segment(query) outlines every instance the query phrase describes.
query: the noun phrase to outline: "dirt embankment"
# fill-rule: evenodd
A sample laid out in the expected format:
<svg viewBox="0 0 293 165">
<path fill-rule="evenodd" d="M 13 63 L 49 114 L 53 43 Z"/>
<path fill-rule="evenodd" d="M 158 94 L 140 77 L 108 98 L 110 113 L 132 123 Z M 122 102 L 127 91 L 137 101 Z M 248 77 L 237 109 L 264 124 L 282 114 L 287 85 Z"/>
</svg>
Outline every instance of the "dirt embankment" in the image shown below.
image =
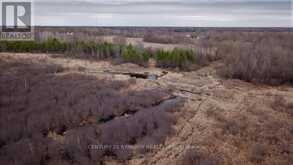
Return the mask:
<svg viewBox="0 0 293 165">
<path fill-rule="evenodd" d="M 89 164 L 93 163 L 114 164 L 182 164 L 186 165 L 193 164 L 289 164 L 293 162 L 293 112 L 293 88 L 289 86 L 274 87 L 247 83 L 237 80 L 225 80 L 217 76 L 217 71 L 223 64 L 216 62 L 197 71 L 180 73 L 153 68 L 144 68 L 133 64 L 113 65 L 107 62 L 96 62 L 84 60 L 70 59 L 47 55 L 15 54 L 1 54 L 0 62 L 1 118 L 0 160 L 6 163 L 10 163 L 17 160 L 32 164 L 36 163 L 51 164 Z M 158 148 L 146 151 L 138 150 L 88 150 L 88 144 L 125 144 L 136 145 L 161 144 Z M 16 152 L 22 148 L 22 152 Z"/>
</svg>

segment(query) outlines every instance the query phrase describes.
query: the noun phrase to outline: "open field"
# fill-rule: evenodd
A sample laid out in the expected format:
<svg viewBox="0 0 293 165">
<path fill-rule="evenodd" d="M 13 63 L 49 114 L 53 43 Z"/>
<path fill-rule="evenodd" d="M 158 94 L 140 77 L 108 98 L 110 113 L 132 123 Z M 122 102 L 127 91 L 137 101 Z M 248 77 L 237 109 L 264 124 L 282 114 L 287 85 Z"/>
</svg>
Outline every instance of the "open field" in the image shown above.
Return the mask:
<svg viewBox="0 0 293 165">
<path fill-rule="evenodd" d="M 159 33 L 148 30 L 105 30 L 80 32 L 58 30 L 58 34 L 45 28 L 39 34 L 43 36 L 32 42 L 0 42 L 0 164 L 10 165 L 65 165 L 69 164 L 82 165 L 114 165 L 118 164 L 141 165 L 235 165 L 289 165 L 293 163 L 293 56 L 292 33 L 285 30 L 276 31 L 216 31 L 210 30 L 197 32 L 177 29 L 164 30 L 155 37 L 148 33 Z M 87 40 L 77 37 L 84 36 Z"/>
</svg>

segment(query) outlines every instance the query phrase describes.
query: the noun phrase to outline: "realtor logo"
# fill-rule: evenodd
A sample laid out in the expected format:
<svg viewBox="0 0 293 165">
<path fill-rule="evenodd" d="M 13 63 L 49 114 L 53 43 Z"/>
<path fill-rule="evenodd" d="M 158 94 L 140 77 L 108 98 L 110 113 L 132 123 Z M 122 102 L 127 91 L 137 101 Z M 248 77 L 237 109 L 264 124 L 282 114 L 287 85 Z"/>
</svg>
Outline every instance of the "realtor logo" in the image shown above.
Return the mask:
<svg viewBox="0 0 293 165">
<path fill-rule="evenodd" d="M 29 2 L 2 2 L 2 32 L 30 32 L 31 30 L 31 3 Z"/>
<path fill-rule="evenodd" d="M 32 23 L 32 6 L 31 1 L 28 0 L 24 1 L 20 1 L 6 0 L 2 0 L 1 7 L 2 20 L 2 24 L 0 34 L 0 40 L 33 40 L 34 38 L 33 28 Z"/>
</svg>

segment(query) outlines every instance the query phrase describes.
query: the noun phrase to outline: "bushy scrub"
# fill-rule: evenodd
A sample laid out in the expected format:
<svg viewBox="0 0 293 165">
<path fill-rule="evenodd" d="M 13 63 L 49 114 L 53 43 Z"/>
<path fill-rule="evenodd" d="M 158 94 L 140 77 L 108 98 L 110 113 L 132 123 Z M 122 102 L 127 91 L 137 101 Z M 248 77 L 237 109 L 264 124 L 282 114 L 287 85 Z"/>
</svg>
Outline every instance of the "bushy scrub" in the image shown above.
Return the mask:
<svg viewBox="0 0 293 165">
<path fill-rule="evenodd" d="M 246 81 L 273 84 L 278 84 L 293 81 L 293 60 L 292 53 L 278 45 L 277 43 L 264 41 L 260 43 L 249 43 L 235 42 L 229 46 L 229 50 L 225 58 L 225 64 L 224 75 L 230 78 L 236 78 L 241 79 Z"/>
<path fill-rule="evenodd" d="M 152 53 L 148 50 L 144 49 L 142 53 L 142 58 L 144 62 L 148 62 L 151 57 L 152 57 Z"/>
<path fill-rule="evenodd" d="M 67 54 L 71 55 L 80 56 L 94 56 L 96 55 L 96 51 L 97 47 L 95 43 L 93 42 L 76 41 L 75 42 L 68 44 L 70 45 L 68 49 L 67 50 Z"/>
<path fill-rule="evenodd" d="M 196 61 L 196 55 L 194 51 L 190 50 L 185 50 L 176 48 L 172 51 L 157 50 L 155 57 L 157 62 L 157 66 L 159 67 L 170 68 L 175 68 L 177 67 L 181 69 L 189 69 L 193 63 L 194 64 Z"/>
<path fill-rule="evenodd" d="M 49 38 L 49 39 L 42 43 L 43 51 L 48 52 L 64 52 L 67 48 L 67 43 L 57 40 L 59 39 L 53 38 Z"/>
<path fill-rule="evenodd" d="M 45 41 L 40 43 L 35 41 L 0 41 L 0 51 L 3 52 L 45 52 L 64 52 L 67 48 L 67 43 L 63 42 L 60 41 L 54 38 L 49 38 L 49 39 Z"/>
<path fill-rule="evenodd" d="M 114 57 L 115 55 L 114 45 L 112 43 L 104 42 L 105 43 L 98 44 L 97 49 L 97 56 L 100 58 L 107 58 Z"/>
<path fill-rule="evenodd" d="M 148 61 L 151 55 L 151 53 L 147 51 L 148 50 L 142 48 L 142 49 L 137 48 L 131 45 L 128 45 L 128 46 L 124 48 L 122 52 L 122 56 L 123 60 L 127 62 L 131 62 L 136 63 L 141 65 L 145 65 Z"/>
<path fill-rule="evenodd" d="M 32 52 L 41 48 L 41 45 L 37 43 L 34 41 L 0 41 L 0 51 L 3 52 L 7 51 L 10 52 Z"/>
<path fill-rule="evenodd" d="M 57 75 L 55 73 L 61 73 L 63 68 L 58 65 L 49 63 L 43 60 L 33 61 L 29 59 L 3 61 L 0 67 L 0 75 L 6 74 L 0 78 L 0 102 L 1 106 L 0 111 L 0 162 L 5 165 L 28 164 L 104 164 L 104 157 L 111 155 L 113 159 L 126 160 L 130 158 L 132 154 L 132 150 L 117 150 L 109 148 L 96 150 L 88 147 L 97 144 L 105 145 L 149 145 L 162 144 L 166 138 L 172 131 L 172 127 L 176 120 L 175 112 L 179 112 L 180 102 L 172 103 L 172 106 L 166 105 L 165 99 L 172 98 L 171 92 L 160 89 L 144 90 L 140 91 L 132 90 L 128 87 L 135 85 L 136 82 L 131 80 L 112 81 L 94 76 L 77 73 L 72 73 Z M 28 148 L 27 152 L 22 152 Z"/>
<path fill-rule="evenodd" d="M 187 70 L 189 70 L 195 62 L 201 63 L 200 56 L 197 56 L 196 52 L 192 50 L 179 49 L 177 48 L 171 51 L 167 51 L 161 50 L 154 51 L 147 49 L 142 46 L 138 46 L 117 44 L 115 45 L 111 43 L 105 42 L 98 43 L 93 41 L 82 41 L 64 42 L 59 40 L 55 38 L 50 38 L 45 41 L 41 42 L 33 41 L 0 41 L 0 52 L 28 52 L 35 53 L 33 52 L 56 53 L 65 53 L 69 56 L 74 56 L 80 58 L 88 58 L 99 59 L 116 58 L 121 59 L 125 62 L 129 62 L 138 64 L 146 67 L 150 58 L 155 58 L 158 67 L 169 68 L 177 68 Z"/>
<path fill-rule="evenodd" d="M 72 55 L 74 55 L 78 57 L 91 57 L 97 59 L 103 59 L 107 58 L 114 57 L 115 53 L 114 47 L 113 44 L 105 42 L 103 43 L 96 43 L 92 41 L 84 42 L 86 41 L 75 41 L 77 42 L 70 43 L 70 45 L 67 51 L 67 54 Z"/>
</svg>

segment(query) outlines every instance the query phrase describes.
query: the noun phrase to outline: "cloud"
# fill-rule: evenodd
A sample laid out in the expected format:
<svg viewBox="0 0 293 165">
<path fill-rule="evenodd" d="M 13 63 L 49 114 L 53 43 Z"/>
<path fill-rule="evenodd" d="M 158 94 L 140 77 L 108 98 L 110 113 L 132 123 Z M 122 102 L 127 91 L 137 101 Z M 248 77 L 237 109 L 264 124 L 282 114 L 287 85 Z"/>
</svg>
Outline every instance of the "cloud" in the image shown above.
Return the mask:
<svg viewBox="0 0 293 165">
<path fill-rule="evenodd" d="M 288 0 L 233 0 L 82 0 L 34 0 L 35 10 L 35 23 L 38 25 L 57 25 L 96 26 L 155 26 L 279 26 L 286 27 L 291 26 L 292 19 L 291 14 L 291 2 Z"/>
</svg>

